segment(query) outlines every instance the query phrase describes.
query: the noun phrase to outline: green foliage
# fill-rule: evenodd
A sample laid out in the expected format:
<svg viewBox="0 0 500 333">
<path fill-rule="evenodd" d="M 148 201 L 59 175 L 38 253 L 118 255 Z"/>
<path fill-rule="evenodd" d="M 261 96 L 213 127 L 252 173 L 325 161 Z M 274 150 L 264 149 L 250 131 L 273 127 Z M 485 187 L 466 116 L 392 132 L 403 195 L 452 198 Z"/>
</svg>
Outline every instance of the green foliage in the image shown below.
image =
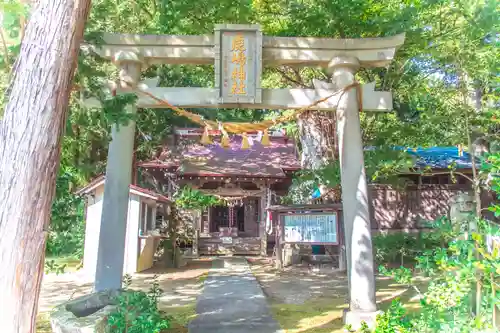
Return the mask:
<svg viewBox="0 0 500 333">
<path fill-rule="evenodd" d="M 399 299 L 393 300 L 389 309 L 383 313 L 377 316 L 377 325 L 375 329 L 374 333 L 407 333 L 414 332 L 413 325 L 401 303 Z"/>
<path fill-rule="evenodd" d="M 419 232 L 418 234 L 408 233 L 399 233 L 378 234 L 373 237 L 373 242 L 375 253 L 375 260 L 378 264 L 389 263 L 395 263 L 399 260 L 402 264 L 406 263 L 410 264 L 415 263 L 414 258 L 424 254 L 426 251 L 441 247 L 446 245 L 459 234 L 460 229 L 452 225 L 451 221 L 446 217 L 442 217 L 434 221 L 427 223 L 427 227 L 441 231 L 437 233 L 433 231 L 429 232 Z"/>
<path fill-rule="evenodd" d="M 66 273 L 65 272 L 65 270 L 67 265 L 65 264 L 59 264 L 54 260 L 45 260 L 44 264 L 44 268 L 45 274 L 54 273 L 58 274 L 57 275 Z"/>
<path fill-rule="evenodd" d="M 283 203 L 293 203 L 297 204 L 309 202 L 313 191 L 321 185 L 325 186 L 330 189 L 335 188 L 340 188 L 340 165 L 338 159 L 330 162 L 315 170 L 306 169 L 296 172 L 292 181 L 292 184 L 286 196 L 282 198 Z M 383 182 L 396 185 L 400 185 L 400 181 L 397 176 L 399 172 L 406 170 L 413 164 L 409 154 L 403 151 L 399 151 L 390 147 L 380 146 L 375 149 L 365 151 L 365 166 L 368 179 L 375 183 Z"/>
<path fill-rule="evenodd" d="M 401 262 L 401 264 L 407 263 L 411 263 L 411 259 L 417 255 L 423 253 L 427 249 L 431 249 L 440 245 L 439 240 L 435 240 L 431 233 L 412 234 L 400 233 L 392 233 L 388 234 L 380 234 L 373 237 L 373 244 L 375 251 L 375 261 L 380 264 L 387 263 L 394 263 Z"/>
<path fill-rule="evenodd" d="M 46 249 L 46 253 L 51 256 L 71 255 L 75 255 L 80 258 L 83 257 L 83 248 L 85 231 L 84 216 L 84 204 L 82 198 L 74 194 L 74 187 L 77 182 L 77 172 L 72 168 L 68 168 L 63 166 L 57 179 L 56 186 L 56 194 L 52 206 L 51 223 L 49 227 Z"/>
<path fill-rule="evenodd" d="M 170 327 L 170 320 L 163 312 L 158 309 L 158 300 L 162 293 L 155 275 L 153 283 L 148 293 L 125 289 L 117 298 L 117 303 L 116 310 L 108 315 L 107 322 L 107 332 L 112 333 L 158 333 Z M 126 286 L 130 286 L 130 277 L 124 281 Z"/>
<path fill-rule="evenodd" d="M 304 203 L 309 201 L 313 192 L 321 185 L 325 185 L 329 188 L 338 188 L 340 185 L 340 168 L 338 163 L 333 162 L 323 166 L 322 168 L 316 170 L 304 169 L 297 172 L 294 175 L 291 186 L 286 196 L 281 199 L 283 204 L 295 204 Z"/>
<path fill-rule="evenodd" d="M 372 182 L 394 183 L 394 174 L 408 167 L 408 156 L 393 156 L 392 145 L 413 146 L 453 145 L 466 143 L 466 115 L 479 132 L 493 139 L 498 131 L 492 120 L 499 113 L 487 108 L 486 101 L 497 101 L 498 89 L 496 33 L 498 28 L 497 2 L 492 0 L 471 0 L 445 1 L 423 0 L 412 1 L 390 0 L 383 2 L 358 0 L 349 2 L 337 0 L 276 1 L 254 0 L 244 3 L 231 0 L 175 1 L 95 0 L 86 26 L 85 41 L 102 44 L 102 32 L 114 32 L 148 34 L 212 34 L 215 23 L 260 23 L 265 34 L 284 36 L 309 36 L 339 38 L 376 37 L 406 32 L 406 41 L 388 68 L 360 69 L 356 78 L 360 83 L 375 82 L 378 89 L 393 92 L 395 113 L 360 113 L 364 145 L 379 147 L 378 152 L 365 152 L 366 170 Z M 61 164 L 64 168 L 71 167 L 75 178 L 73 185 L 78 186 L 104 171 L 111 124 L 128 122 L 131 118 L 123 111 L 126 105 L 133 102 L 133 98 L 127 95 L 114 97 L 101 93 L 102 82 L 116 79 L 117 71 L 115 65 L 82 50 L 79 59 L 67 119 L 66 133 L 62 141 Z M 191 122 L 174 114 L 168 109 L 143 109 L 137 114 L 136 156 L 138 160 L 151 159 L 175 126 L 193 126 Z M 7 52 L 0 50 L 0 106 L 4 104 L 11 69 L 19 50 L 23 18 L 27 17 L 29 7 L 19 0 L 6 0 L 0 6 L 3 16 L 1 27 L 7 46 Z M 77 205 L 69 193 L 57 197 L 48 242 L 48 254 L 74 252 L 82 243 L 83 224 L 78 216 L 65 217 L 64 208 L 71 213 Z M 161 86 L 186 86 L 213 87 L 214 79 L 213 66 L 179 65 L 155 65 L 144 71 L 143 77 L 159 77 Z M 311 87 L 312 78 L 328 79 L 329 74 L 317 68 L 282 67 L 264 69 L 262 84 L 266 88 Z M 338 166 L 333 165 L 314 172 L 306 171 L 295 179 L 289 201 L 296 202 L 307 200 L 318 184 L 334 187 L 339 183 Z M 251 121 L 274 117 L 287 110 L 198 109 L 194 111 L 209 119 Z M 474 112 L 465 104 L 459 82 L 466 73 L 469 88 L 481 90 L 484 104 L 481 112 Z M 104 104 L 103 110 L 83 107 L 81 101 L 94 96 Z M 189 203 L 190 199 L 180 205 L 206 206 L 212 204 L 198 198 Z M 293 132 L 296 126 L 292 123 L 282 125 Z M 491 207 L 492 212 L 499 215 L 500 207 Z"/>
<path fill-rule="evenodd" d="M 456 227 L 438 220 L 434 225 L 436 228 L 433 233 L 439 239 L 446 240 L 447 245 L 426 250 L 415 258 L 417 262 L 416 268 L 420 274 L 429 277 L 429 282 L 423 294 L 414 283 L 411 271 L 403 267 L 391 271 L 382 266 L 379 270 L 382 274 L 393 277 L 397 282 L 411 285 L 419 294 L 421 298 L 421 309 L 418 313 L 411 315 L 412 333 L 457 332 L 463 333 L 479 330 L 491 329 L 494 325 L 494 319 L 497 314 L 500 301 L 497 290 L 499 286 L 500 274 L 500 262 L 499 249 L 488 244 L 488 236 L 500 236 L 499 226 L 489 221 L 481 220 L 477 224 L 477 231 L 464 232 L 463 226 Z M 391 317 L 384 318 L 380 317 L 377 321 L 377 329 L 390 327 L 395 329 L 405 323 L 401 318 L 407 318 L 406 313 L 401 309 Z M 492 172 L 490 179 L 492 185 L 496 180 L 496 169 L 494 165 L 497 160 L 497 156 L 490 156 L 483 165 L 482 172 L 487 174 Z"/>
<path fill-rule="evenodd" d="M 175 203 L 178 207 L 188 209 L 203 209 L 211 206 L 218 205 L 224 203 L 219 199 L 214 196 L 205 194 L 198 190 L 193 189 L 189 186 L 185 186 L 174 195 Z"/>
<path fill-rule="evenodd" d="M 179 247 L 180 243 L 188 243 L 192 241 L 194 236 L 194 225 L 193 221 L 189 219 L 190 214 L 186 214 L 185 219 L 181 216 L 176 205 L 172 205 L 168 219 L 168 226 L 166 230 L 166 239 L 162 239 L 159 246 L 160 251 L 163 251 L 163 258 L 167 261 L 166 264 L 170 266 L 177 267 L 180 265 L 181 253 Z"/>
<path fill-rule="evenodd" d="M 492 287 L 500 275 L 498 268 L 498 260 L 494 260 L 490 255 L 474 256 L 475 251 L 483 252 L 481 243 L 477 241 L 479 234 L 475 234 L 474 236 L 464 240 L 456 240 L 449 243 L 447 249 L 439 248 L 428 251 L 416 258 L 418 263 L 416 267 L 423 274 L 431 278 L 425 292 L 421 294 L 421 312 L 411 316 L 412 332 L 469 332 L 473 329 L 485 329 L 491 327 L 491 309 L 499 301 L 492 298 Z M 391 271 L 381 267 L 380 272 L 395 279 L 398 283 L 412 285 L 412 273 L 409 269 L 402 267 Z M 403 324 L 402 318 L 406 318 L 406 314 L 397 313 L 395 318 L 391 319 L 391 327 L 396 327 Z M 479 287 L 479 304 L 475 316 L 471 311 L 478 289 L 474 289 Z M 376 326 L 387 327 L 387 318 L 379 318 Z M 408 320 L 404 319 L 405 326 Z M 417 286 L 412 286 L 418 291 Z"/>
<path fill-rule="evenodd" d="M 485 182 L 487 188 L 497 193 L 497 199 L 500 199 L 500 154 L 490 154 L 486 156 L 483 160 L 481 168 L 481 175 Z M 495 217 L 500 217 L 500 205 L 495 203 L 488 207 L 489 211 L 493 212 Z"/>
</svg>

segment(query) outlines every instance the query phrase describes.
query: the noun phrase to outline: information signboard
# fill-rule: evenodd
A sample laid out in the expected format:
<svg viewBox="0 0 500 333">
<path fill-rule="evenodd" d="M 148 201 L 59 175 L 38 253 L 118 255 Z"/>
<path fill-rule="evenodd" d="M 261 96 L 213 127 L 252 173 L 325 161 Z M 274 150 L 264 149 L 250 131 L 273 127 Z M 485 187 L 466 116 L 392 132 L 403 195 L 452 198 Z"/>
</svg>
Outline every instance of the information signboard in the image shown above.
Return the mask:
<svg viewBox="0 0 500 333">
<path fill-rule="evenodd" d="M 284 237 L 285 243 L 297 243 L 320 244 L 338 244 L 338 223 L 337 214 L 335 213 L 322 213 L 300 214 L 288 214 L 283 216 Z"/>
</svg>

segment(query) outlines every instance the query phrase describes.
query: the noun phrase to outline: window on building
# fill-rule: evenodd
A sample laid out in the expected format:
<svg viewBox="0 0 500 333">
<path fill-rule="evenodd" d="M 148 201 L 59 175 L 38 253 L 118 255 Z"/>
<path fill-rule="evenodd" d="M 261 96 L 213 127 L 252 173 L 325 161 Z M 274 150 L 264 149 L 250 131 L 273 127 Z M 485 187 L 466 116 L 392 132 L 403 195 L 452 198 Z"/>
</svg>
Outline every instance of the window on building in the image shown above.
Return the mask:
<svg viewBox="0 0 500 333">
<path fill-rule="evenodd" d="M 215 206 L 211 208 L 211 212 L 210 217 L 211 221 L 210 228 L 210 232 L 218 232 L 220 229 L 220 227 L 230 227 L 229 214 L 229 206 Z M 244 226 L 244 220 L 245 216 L 244 209 L 244 205 L 239 206 L 234 206 L 234 217 L 235 221 L 233 221 L 235 227 L 237 227 L 239 231 L 244 231 L 245 227 Z"/>
<path fill-rule="evenodd" d="M 214 206 L 216 207 L 211 207 L 211 219 L 210 232 L 218 232 L 220 227 L 229 227 L 229 212 L 227 206 Z"/>
<path fill-rule="evenodd" d="M 235 216 L 237 224 L 238 230 L 240 232 L 244 232 L 245 230 L 245 211 L 244 206 L 236 206 L 238 207 L 234 207 L 235 211 Z"/>
<path fill-rule="evenodd" d="M 146 230 L 149 231 L 153 230 L 155 226 L 155 224 L 156 216 L 153 216 L 153 211 L 154 213 L 153 207 L 152 207 L 149 205 L 147 205 L 147 225 Z"/>
<path fill-rule="evenodd" d="M 154 207 L 152 205 L 148 205 L 145 201 L 141 203 L 140 220 L 140 228 L 142 232 L 142 234 L 146 234 L 150 232 L 155 229 L 156 220 L 155 211 Z"/>
</svg>

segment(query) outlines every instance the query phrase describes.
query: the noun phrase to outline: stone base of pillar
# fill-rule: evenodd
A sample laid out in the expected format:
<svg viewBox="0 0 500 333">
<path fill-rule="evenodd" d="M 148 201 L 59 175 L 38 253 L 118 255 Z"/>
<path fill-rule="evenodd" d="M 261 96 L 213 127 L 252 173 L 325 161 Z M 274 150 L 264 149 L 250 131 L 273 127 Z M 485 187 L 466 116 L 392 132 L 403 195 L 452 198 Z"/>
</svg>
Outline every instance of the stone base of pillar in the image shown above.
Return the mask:
<svg viewBox="0 0 500 333">
<path fill-rule="evenodd" d="M 301 263 L 300 252 L 300 250 L 297 245 L 287 244 L 284 245 L 283 254 L 283 266 L 286 267 L 299 264 Z"/>
<path fill-rule="evenodd" d="M 353 330 L 358 331 L 361 327 L 362 323 L 365 322 L 368 326 L 371 329 L 375 328 L 376 320 L 377 315 L 381 314 L 383 311 L 366 312 L 362 311 L 350 311 L 349 309 L 345 309 L 343 315 L 343 321 L 345 325 L 349 325 Z"/>
</svg>

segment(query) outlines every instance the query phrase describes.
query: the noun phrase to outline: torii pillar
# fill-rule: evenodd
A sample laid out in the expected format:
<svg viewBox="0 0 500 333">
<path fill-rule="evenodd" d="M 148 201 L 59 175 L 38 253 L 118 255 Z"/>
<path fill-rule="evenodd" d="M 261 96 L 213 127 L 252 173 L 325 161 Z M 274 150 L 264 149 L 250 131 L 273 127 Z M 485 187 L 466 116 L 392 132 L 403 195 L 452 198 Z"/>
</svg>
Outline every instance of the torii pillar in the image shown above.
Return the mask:
<svg viewBox="0 0 500 333">
<path fill-rule="evenodd" d="M 130 120 L 126 126 L 115 124 L 112 128 L 112 139 L 109 146 L 106 171 L 105 188 L 102 207 L 96 272 L 94 286 L 95 292 L 122 288 L 122 280 L 124 260 L 129 196 L 129 188 L 132 176 L 132 165 L 135 131 L 135 120 Z M 134 52 L 118 52 L 114 58 L 114 62 L 120 69 L 119 77 L 121 92 L 133 92 L 140 79 L 142 61 Z M 126 111 L 133 115 L 137 113 L 137 105 L 127 107 Z"/>
<path fill-rule="evenodd" d="M 336 113 L 339 155 L 341 170 L 342 200 L 346 242 L 347 248 L 347 262 L 349 282 L 349 294 L 350 306 L 344 315 L 344 321 L 355 329 L 359 329 L 364 320 L 370 327 L 374 326 L 377 312 L 375 294 L 375 282 L 369 208 L 368 193 L 365 171 L 359 113 L 359 106 L 356 88 L 348 90 L 341 95 Z M 349 56 L 340 56 L 332 59 L 328 67 L 332 75 L 332 81 L 338 90 L 355 83 L 355 74 L 360 66 L 359 59 Z"/>
</svg>

